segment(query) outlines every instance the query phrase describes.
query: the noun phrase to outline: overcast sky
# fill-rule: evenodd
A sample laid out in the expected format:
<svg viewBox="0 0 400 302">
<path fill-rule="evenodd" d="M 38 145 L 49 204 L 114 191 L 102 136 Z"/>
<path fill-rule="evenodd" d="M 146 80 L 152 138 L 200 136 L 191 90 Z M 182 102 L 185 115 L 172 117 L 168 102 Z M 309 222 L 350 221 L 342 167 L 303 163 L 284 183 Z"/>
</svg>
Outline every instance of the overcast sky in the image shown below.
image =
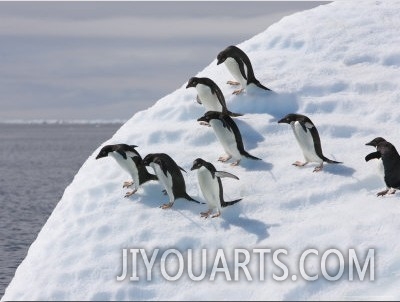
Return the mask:
<svg viewBox="0 0 400 302">
<path fill-rule="evenodd" d="M 227 46 L 240 43 L 263 31 L 284 16 L 328 2 L 274 1 L 240 2 L 138 2 L 134 1 L 110 2 L 0 2 L 0 120 L 33 119 L 128 119 L 136 112 L 150 106 L 161 97 L 172 92 L 212 62 L 218 53 Z"/>
</svg>

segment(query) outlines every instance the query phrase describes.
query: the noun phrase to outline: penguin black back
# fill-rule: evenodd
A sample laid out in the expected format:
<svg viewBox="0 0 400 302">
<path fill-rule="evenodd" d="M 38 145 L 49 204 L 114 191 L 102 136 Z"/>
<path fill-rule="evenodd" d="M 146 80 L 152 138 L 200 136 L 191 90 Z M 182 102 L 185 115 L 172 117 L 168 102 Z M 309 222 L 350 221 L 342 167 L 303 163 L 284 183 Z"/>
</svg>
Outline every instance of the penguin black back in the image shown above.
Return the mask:
<svg viewBox="0 0 400 302">
<path fill-rule="evenodd" d="M 187 172 L 184 169 L 177 165 L 177 164 L 168 154 L 162 153 L 153 153 L 146 155 L 143 161 L 144 165 L 148 165 L 153 162 L 159 165 L 166 177 L 168 172 L 172 178 L 172 189 L 175 199 L 179 198 L 183 198 L 197 203 L 201 203 L 187 194 L 185 181 L 181 171 Z"/>
<path fill-rule="evenodd" d="M 393 188 L 400 189 L 400 156 L 395 147 L 389 142 L 385 141 L 378 144 L 377 147 L 377 152 L 379 152 L 381 156 L 384 168 L 385 177 L 384 177 L 387 187 Z"/>
</svg>

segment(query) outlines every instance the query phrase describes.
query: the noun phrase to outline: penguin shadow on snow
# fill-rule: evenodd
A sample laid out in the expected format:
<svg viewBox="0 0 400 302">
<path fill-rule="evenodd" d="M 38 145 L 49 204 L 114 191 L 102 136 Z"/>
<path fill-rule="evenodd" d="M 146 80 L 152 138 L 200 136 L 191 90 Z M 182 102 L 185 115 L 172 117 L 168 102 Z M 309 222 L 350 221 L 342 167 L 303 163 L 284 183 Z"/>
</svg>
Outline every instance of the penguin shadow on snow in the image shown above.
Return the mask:
<svg viewBox="0 0 400 302">
<path fill-rule="evenodd" d="M 249 218 L 244 216 L 243 213 L 241 216 L 241 206 L 232 206 L 223 210 L 222 215 L 218 218 L 213 219 L 222 219 L 221 226 L 224 230 L 229 230 L 233 226 L 241 228 L 248 233 L 253 234 L 257 237 L 257 243 L 261 242 L 261 241 L 266 239 L 270 236 L 269 231 L 270 228 L 280 226 L 279 224 L 266 224 L 265 222 L 258 220 Z"/>
<path fill-rule="evenodd" d="M 231 97 L 228 105 L 234 112 L 238 112 L 246 115 L 246 113 L 266 113 L 274 117 L 273 121 L 276 121 L 289 112 L 297 112 L 299 108 L 299 101 L 297 96 L 292 93 L 280 93 L 273 91 L 266 91 L 259 89 L 256 87 L 248 87 L 246 93 Z"/>
<path fill-rule="evenodd" d="M 162 186 L 156 182 L 143 185 L 140 192 L 139 190 L 135 195 L 133 195 L 127 199 L 131 202 L 139 202 L 145 206 L 152 208 L 160 208 L 164 204 L 168 203 L 169 199 L 168 195 L 164 195 Z M 203 204 L 199 204 L 195 202 L 187 200 L 183 198 L 179 198 L 174 201 L 174 204 L 171 209 L 164 210 L 164 211 L 171 210 L 188 210 L 192 212 L 197 215 L 201 211 Z M 197 195 L 191 196 L 200 202 L 205 202 Z M 140 195 L 141 201 L 139 201 L 136 195 Z M 159 210 L 162 211 L 162 209 Z"/>
<path fill-rule="evenodd" d="M 325 164 L 323 170 L 325 173 L 342 176 L 348 177 L 352 177 L 353 175 L 356 171 L 354 168 L 347 166 L 343 164 L 333 165 L 329 164 Z"/>
</svg>

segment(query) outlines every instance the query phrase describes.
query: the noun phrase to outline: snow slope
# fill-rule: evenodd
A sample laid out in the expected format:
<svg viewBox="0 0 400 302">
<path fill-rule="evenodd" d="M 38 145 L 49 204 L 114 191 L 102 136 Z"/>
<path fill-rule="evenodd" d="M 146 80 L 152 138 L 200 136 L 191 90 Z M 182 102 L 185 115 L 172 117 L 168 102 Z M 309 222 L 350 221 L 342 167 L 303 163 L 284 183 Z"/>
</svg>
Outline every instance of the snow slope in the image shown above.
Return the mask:
<svg viewBox="0 0 400 302">
<path fill-rule="evenodd" d="M 136 144 L 141 155 L 157 152 L 169 153 L 188 172 L 185 176 L 189 194 L 198 199 L 203 199 L 197 185 L 196 173 L 189 171 L 194 159 L 200 157 L 213 163 L 217 168 L 237 175 L 241 180 L 222 179 L 227 200 L 244 197 L 240 203 L 224 209 L 220 218 L 203 220 L 199 214 L 206 206 L 178 200 L 170 211 L 157 208 L 167 200 L 157 182 L 147 184 L 128 200 L 123 198 L 122 182 L 128 178 L 112 159 L 95 160 L 99 147 L 81 168 L 37 238 L 6 291 L 3 300 L 148 300 L 205 300 L 334 299 L 399 299 L 400 245 L 398 238 L 400 204 L 399 193 L 382 199 L 375 196 L 384 186 L 373 161 L 366 163 L 363 158 L 374 149 L 364 144 L 377 136 L 383 136 L 400 148 L 399 114 L 400 84 L 400 1 L 385 1 L 352 2 L 339 1 L 287 17 L 256 36 L 238 45 L 250 56 L 258 80 L 275 91 L 277 95 L 251 90 L 237 97 L 230 93 L 235 89 L 224 83 L 231 78 L 225 66 L 217 66 L 215 60 L 197 75 L 210 77 L 220 86 L 232 111 L 246 114 L 235 119 L 242 133 L 245 147 L 252 155 L 263 158 L 263 162 L 246 160 L 238 167 L 215 162 L 222 150 L 210 128 L 199 125 L 195 120 L 204 113 L 204 108 L 195 102 L 196 89 L 185 89 L 186 82 L 174 92 L 161 99 L 151 108 L 136 114 L 105 144 L 118 143 Z M 122 248 L 145 248 L 148 254 L 157 247 L 162 251 L 174 248 L 184 252 L 191 248 L 199 255 L 202 248 L 206 248 L 211 255 L 222 247 L 232 264 L 233 248 L 253 248 L 287 249 L 289 256 L 283 258 L 291 273 L 297 273 L 299 255 L 308 248 L 316 248 L 321 253 L 333 247 L 345 253 L 350 248 L 355 248 L 362 257 L 369 248 L 375 248 L 375 281 L 348 281 L 345 276 L 334 283 L 320 278 L 314 282 L 288 279 L 282 282 L 272 280 L 271 273 L 282 274 L 281 269 L 272 268 L 265 282 L 256 279 L 260 262 L 253 259 L 249 266 L 255 280 L 226 281 L 221 272 L 215 280 L 191 281 L 186 275 L 177 281 L 165 281 L 160 272 L 160 258 L 156 260 L 152 281 L 146 282 L 144 266 L 138 267 L 141 281 L 117 281 L 115 277 L 121 274 Z M 277 119 L 291 111 L 308 115 L 320 131 L 323 151 L 327 157 L 344 162 L 343 165 L 326 165 L 321 173 L 312 173 L 315 163 L 299 169 L 290 163 L 304 159 L 288 124 L 277 124 Z M 314 261 L 307 267 L 310 276 L 319 271 Z"/>
</svg>

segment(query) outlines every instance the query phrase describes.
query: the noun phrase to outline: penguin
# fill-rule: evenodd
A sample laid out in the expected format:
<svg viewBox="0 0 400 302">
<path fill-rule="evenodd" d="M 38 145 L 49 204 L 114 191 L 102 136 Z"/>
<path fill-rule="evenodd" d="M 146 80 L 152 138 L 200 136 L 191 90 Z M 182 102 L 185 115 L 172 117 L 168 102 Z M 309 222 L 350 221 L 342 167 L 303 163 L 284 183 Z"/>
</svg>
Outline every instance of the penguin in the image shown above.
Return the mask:
<svg viewBox="0 0 400 302">
<path fill-rule="evenodd" d="M 161 205 L 161 209 L 167 209 L 172 207 L 176 199 L 183 198 L 193 202 L 200 203 L 200 202 L 194 199 L 187 194 L 186 189 L 185 181 L 182 174 L 181 170 L 185 172 L 185 170 L 178 166 L 174 160 L 168 155 L 164 153 L 156 153 L 152 154 L 148 154 L 143 160 L 144 165 L 152 167 L 159 180 L 163 186 L 167 193 L 169 197 L 169 203 Z"/>
<path fill-rule="evenodd" d="M 400 156 L 395 147 L 389 142 L 385 141 L 381 141 L 381 142 L 377 144 L 377 151 L 370 154 L 366 156 L 365 160 L 368 161 L 375 158 L 377 159 L 381 158 L 383 163 L 384 171 L 384 180 L 387 188 L 383 191 L 377 193 L 377 196 L 383 196 L 387 194 L 394 194 L 396 191 L 396 189 L 400 189 Z"/>
<path fill-rule="evenodd" d="M 234 162 L 230 165 L 236 166 L 240 163 L 242 156 L 255 160 L 261 160 L 261 159 L 251 155 L 245 150 L 241 134 L 236 124 L 230 116 L 220 112 L 212 111 L 208 111 L 201 117 L 196 121 L 202 122 L 209 123 L 213 129 L 216 136 L 219 141 L 222 145 L 227 155 L 219 157 L 218 161 L 225 162 L 232 158 L 233 158 Z"/>
<path fill-rule="evenodd" d="M 292 164 L 299 167 L 304 166 L 310 162 L 316 162 L 321 164 L 315 168 L 312 172 L 320 172 L 323 168 L 323 162 L 334 164 L 340 164 L 343 162 L 338 162 L 327 158 L 323 155 L 322 150 L 319 134 L 316 127 L 308 117 L 304 115 L 291 113 L 285 116 L 285 117 L 278 121 L 278 123 L 286 123 L 291 125 L 293 131 L 297 141 L 301 148 L 305 159 L 304 163 L 297 161 Z"/>
<path fill-rule="evenodd" d="M 205 107 L 206 111 L 215 111 L 222 112 L 228 114 L 233 117 L 242 116 L 242 114 L 232 112 L 227 109 L 226 102 L 223 94 L 221 90 L 215 82 L 209 78 L 204 77 L 198 78 L 200 77 L 193 77 L 189 79 L 186 89 L 192 87 L 196 88 L 198 94 L 196 101 L 201 104 Z"/>
<path fill-rule="evenodd" d="M 132 181 L 124 181 L 123 188 L 128 188 L 134 185 L 134 190 L 126 193 L 124 197 L 128 197 L 134 194 L 138 190 L 139 186 L 151 180 L 158 180 L 157 176 L 149 173 L 146 168 L 142 161 L 142 158 L 135 148 L 139 147 L 135 145 L 119 144 L 113 145 L 107 145 L 102 148 L 96 158 L 96 160 L 101 158 L 108 157 L 108 156 L 114 158 L 121 167 L 132 176 Z"/>
<path fill-rule="evenodd" d="M 208 211 L 200 213 L 201 217 L 208 218 L 216 208 L 217 213 L 211 216 L 211 218 L 219 217 L 221 214 L 221 208 L 229 206 L 234 204 L 242 200 L 242 199 L 233 200 L 228 202 L 224 201 L 223 194 L 223 189 L 221 179 L 223 177 L 228 177 L 233 178 L 238 180 L 240 179 L 236 176 L 227 172 L 221 171 L 217 171 L 215 167 L 209 162 L 205 161 L 200 158 L 194 160 L 191 170 L 197 170 L 197 175 L 199 184 L 203 195 L 207 202 L 209 209 Z"/>
<path fill-rule="evenodd" d="M 231 45 L 222 51 L 217 55 L 217 65 L 224 63 L 232 75 L 238 82 L 228 81 L 227 84 L 234 85 L 241 85 L 241 89 L 233 91 L 233 94 L 240 94 L 248 85 L 253 84 L 260 88 L 264 90 L 270 91 L 272 90 L 264 86 L 256 79 L 251 62 L 248 56 L 242 50 L 235 46 Z"/>
<path fill-rule="evenodd" d="M 378 173 L 384 182 L 384 169 L 382 160 L 380 156 L 380 154 L 377 162 Z M 376 138 L 369 142 L 364 145 L 375 147 L 376 150 L 377 146 L 380 142 L 384 142 L 386 141 L 384 138 L 380 137 L 376 137 Z M 368 162 L 371 158 L 367 158 L 371 155 L 367 155 L 365 159 Z"/>
</svg>

